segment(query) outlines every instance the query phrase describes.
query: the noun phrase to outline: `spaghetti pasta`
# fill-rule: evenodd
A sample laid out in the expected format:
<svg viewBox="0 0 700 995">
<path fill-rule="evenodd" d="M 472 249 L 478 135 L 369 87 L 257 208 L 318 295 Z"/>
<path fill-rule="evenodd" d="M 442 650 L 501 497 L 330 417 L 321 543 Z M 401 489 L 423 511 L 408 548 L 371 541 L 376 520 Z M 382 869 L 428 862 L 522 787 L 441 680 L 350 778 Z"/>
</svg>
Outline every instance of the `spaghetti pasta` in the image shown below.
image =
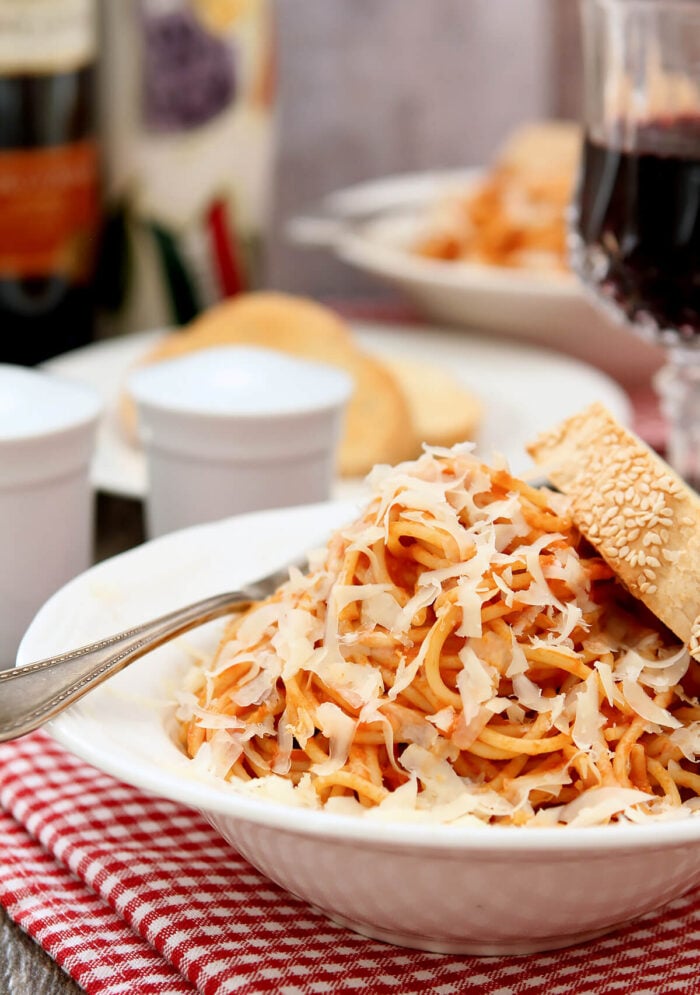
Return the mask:
<svg viewBox="0 0 700 995">
<path fill-rule="evenodd" d="M 571 182 L 569 177 L 547 178 L 534 182 L 516 172 L 506 169 L 496 169 L 474 189 L 460 196 L 454 195 L 438 205 L 426 225 L 427 231 L 415 243 L 413 251 L 424 258 L 445 262 L 469 262 L 510 268 L 560 272 L 568 270 L 566 243 L 566 209 L 571 199 Z"/>
<path fill-rule="evenodd" d="M 374 495 L 363 515 L 335 533 L 305 575 L 295 570 L 275 594 L 228 624 L 215 656 L 198 669 L 178 699 L 183 746 L 196 763 L 244 790 L 339 812 L 360 812 L 369 817 L 524 825 L 579 825 L 691 815 L 700 805 L 700 702 L 687 648 L 622 587 L 610 568 L 572 524 L 567 497 L 513 478 L 503 466 L 485 466 L 467 446 L 427 451 L 415 462 L 375 469 L 370 479 Z"/>
</svg>

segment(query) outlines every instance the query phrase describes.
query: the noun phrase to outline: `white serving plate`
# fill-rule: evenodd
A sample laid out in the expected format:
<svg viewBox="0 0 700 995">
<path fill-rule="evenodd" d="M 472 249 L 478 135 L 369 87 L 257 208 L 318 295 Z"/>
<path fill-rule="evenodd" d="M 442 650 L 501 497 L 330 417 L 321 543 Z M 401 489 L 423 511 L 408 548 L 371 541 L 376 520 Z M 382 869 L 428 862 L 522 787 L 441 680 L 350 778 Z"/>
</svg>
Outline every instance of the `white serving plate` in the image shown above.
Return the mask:
<svg viewBox="0 0 700 995">
<path fill-rule="evenodd" d="M 267 876 L 340 923 L 365 934 L 394 943 L 436 951 L 481 954 L 525 953 L 560 947 L 595 937 L 660 906 L 700 883 L 700 819 L 584 828 L 522 828 L 495 826 L 457 826 L 382 821 L 291 806 L 238 793 L 232 785 L 198 772 L 173 739 L 173 694 L 196 653 L 212 649 L 221 621 L 191 632 L 131 665 L 50 723 L 47 730 L 68 749 L 96 767 L 128 783 L 201 811 L 231 845 Z M 20 666 L 112 633 L 214 592 L 227 590 L 260 576 L 322 541 L 329 531 L 354 516 L 355 503 L 339 502 L 243 516 L 170 534 L 99 564 L 56 593 L 37 614 L 20 647 Z"/>
<path fill-rule="evenodd" d="M 625 326 L 616 322 L 592 304 L 575 275 L 426 259 L 409 251 L 419 234 L 425 232 L 428 213 L 448 195 L 464 192 L 483 175 L 483 170 L 471 169 L 458 171 L 438 171 L 392 176 L 338 191 L 324 200 L 316 214 L 292 219 L 287 227 L 290 239 L 299 245 L 330 248 L 341 260 L 401 290 L 425 318 L 433 322 L 518 338 L 557 350 L 599 367 L 625 384 L 645 383 L 662 362 L 662 350 L 641 340 Z"/>
<path fill-rule="evenodd" d="M 483 401 L 484 415 L 477 442 L 487 459 L 494 450 L 505 454 L 514 472 L 523 472 L 532 466 L 524 448 L 536 435 L 595 400 L 601 401 L 622 423 L 629 424 L 632 410 L 624 390 L 600 371 L 565 356 L 521 342 L 513 342 L 421 326 L 356 323 L 352 330 L 363 347 L 380 356 L 401 356 L 444 368 Z M 163 332 L 148 332 L 107 340 L 60 356 L 45 365 L 55 373 L 94 386 L 102 397 L 105 413 L 99 428 L 92 475 L 96 489 L 126 497 L 143 498 L 147 488 L 145 459 L 142 451 L 127 439 L 119 423 L 118 402 L 128 371 L 151 347 Z M 336 487 L 337 497 L 360 492 L 360 482 L 341 481 Z"/>
</svg>

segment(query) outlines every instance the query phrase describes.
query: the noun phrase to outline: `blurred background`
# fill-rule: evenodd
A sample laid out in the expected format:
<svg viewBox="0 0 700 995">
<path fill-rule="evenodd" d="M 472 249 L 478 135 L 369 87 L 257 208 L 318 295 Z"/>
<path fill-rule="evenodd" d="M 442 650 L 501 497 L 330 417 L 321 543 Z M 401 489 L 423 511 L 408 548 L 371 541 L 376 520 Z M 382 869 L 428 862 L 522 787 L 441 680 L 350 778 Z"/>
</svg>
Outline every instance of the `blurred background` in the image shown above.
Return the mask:
<svg viewBox="0 0 700 995">
<path fill-rule="evenodd" d="M 233 198 L 237 215 L 232 225 L 250 264 L 246 227 L 263 227 L 263 240 L 253 249 L 252 282 L 287 291 L 334 298 L 387 296 L 386 286 L 338 262 L 330 251 L 304 251 L 291 244 L 284 229 L 291 218 L 317 207 L 325 195 L 359 182 L 408 172 L 488 164 L 505 138 L 520 122 L 577 115 L 581 85 L 577 5 L 559 0 L 439 0 L 209 0 L 100 0 L 102 27 L 98 64 L 102 81 L 101 130 L 109 210 L 126 208 L 130 221 L 156 219 L 206 284 L 204 252 L 195 235 L 185 244 L 180 237 L 183 226 L 210 208 L 203 198 L 225 183 L 224 169 L 235 179 L 227 204 L 230 221 Z M 236 72 L 234 100 L 255 109 L 243 120 L 242 111 L 227 132 L 226 113 L 211 121 L 194 110 L 190 121 L 164 120 L 144 109 L 143 86 L 151 73 L 158 88 L 168 84 L 167 72 L 179 70 L 169 98 L 174 106 L 187 101 L 189 72 L 195 89 L 202 89 L 200 56 L 212 62 L 206 52 L 197 52 L 193 39 L 166 37 L 166 28 L 189 12 L 216 37 L 232 47 Z M 137 330 L 162 324 L 149 274 L 149 252 L 135 250 L 137 281 L 144 288 L 122 313 L 108 331 Z M 113 260 L 125 251 L 118 238 L 105 269 L 114 276 Z M 205 285 L 199 293 L 206 305 L 219 293 Z M 206 162 L 218 163 L 222 174 L 216 179 Z M 172 209 L 180 200 L 184 206 L 180 215 Z M 127 234 L 134 250 L 133 224 Z M 115 300 L 122 291 L 107 287 Z M 268 133 L 262 115 L 269 110 Z M 235 275 L 227 287 L 237 290 Z"/>
<path fill-rule="evenodd" d="M 553 0 L 224 0 L 0 0 L 0 317 L 9 332 L 1 359 L 32 364 L 104 336 L 184 323 L 219 299 L 262 286 L 337 300 L 389 296 L 385 283 L 339 262 L 332 252 L 298 248 L 287 235 L 289 220 L 316 209 L 326 195 L 360 182 L 403 174 L 492 164 L 498 149 L 520 122 L 578 116 L 581 73 L 576 3 Z"/>
<path fill-rule="evenodd" d="M 338 295 L 381 291 L 380 285 L 359 276 L 321 252 L 304 253 L 290 247 L 283 237 L 284 220 L 316 204 L 323 195 L 357 182 L 400 172 L 487 164 L 508 134 L 518 123 L 544 118 L 578 116 L 580 100 L 580 48 L 577 4 L 571 0 L 360 0 L 281 0 L 275 6 L 278 33 L 279 101 L 278 157 L 275 176 L 275 200 L 269 258 L 269 281 L 277 287 L 302 292 Z"/>
</svg>

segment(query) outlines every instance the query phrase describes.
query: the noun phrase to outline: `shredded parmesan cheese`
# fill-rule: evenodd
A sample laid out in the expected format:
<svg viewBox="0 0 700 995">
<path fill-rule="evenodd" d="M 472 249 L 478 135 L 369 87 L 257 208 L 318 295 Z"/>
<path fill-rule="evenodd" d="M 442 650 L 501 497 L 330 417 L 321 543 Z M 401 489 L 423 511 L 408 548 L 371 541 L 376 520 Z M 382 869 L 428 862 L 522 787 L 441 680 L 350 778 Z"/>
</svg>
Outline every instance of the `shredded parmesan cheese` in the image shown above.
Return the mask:
<svg viewBox="0 0 700 995">
<path fill-rule="evenodd" d="M 272 597 L 230 622 L 217 652 L 184 687 L 177 700 L 184 745 L 197 766 L 249 793 L 375 818 L 517 825 L 581 826 L 692 815 L 700 806 L 700 711 L 687 648 L 673 643 L 664 627 L 640 615 L 604 560 L 584 541 L 572 523 L 568 499 L 512 477 L 502 463 L 488 467 L 467 447 L 429 450 L 417 461 L 372 472 L 374 496 L 363 516 L 333 534 L 323 555 L 315 554 L 307 576 L 296 571 Z"/>
</svg>

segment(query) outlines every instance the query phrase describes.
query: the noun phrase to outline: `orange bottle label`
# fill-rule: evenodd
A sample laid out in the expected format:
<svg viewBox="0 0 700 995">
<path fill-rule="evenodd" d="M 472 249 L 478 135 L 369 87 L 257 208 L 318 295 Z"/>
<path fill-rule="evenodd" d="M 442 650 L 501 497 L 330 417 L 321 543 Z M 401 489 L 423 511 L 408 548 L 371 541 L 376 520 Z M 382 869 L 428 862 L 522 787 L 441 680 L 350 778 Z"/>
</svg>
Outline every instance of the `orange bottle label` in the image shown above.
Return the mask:
<svg viewBox="0 0 700 995">
<path fill-rule="evenodd" d="M 47 148 L 0 151 L 0 276 L 37 277 L 53 274 L 63 274 L 73 282 L 83 282 L 89 278 L 95 256 L 99 205 L 97 148 L 92 141 L 84 141 L 69 145 Z"/>
</svg>

